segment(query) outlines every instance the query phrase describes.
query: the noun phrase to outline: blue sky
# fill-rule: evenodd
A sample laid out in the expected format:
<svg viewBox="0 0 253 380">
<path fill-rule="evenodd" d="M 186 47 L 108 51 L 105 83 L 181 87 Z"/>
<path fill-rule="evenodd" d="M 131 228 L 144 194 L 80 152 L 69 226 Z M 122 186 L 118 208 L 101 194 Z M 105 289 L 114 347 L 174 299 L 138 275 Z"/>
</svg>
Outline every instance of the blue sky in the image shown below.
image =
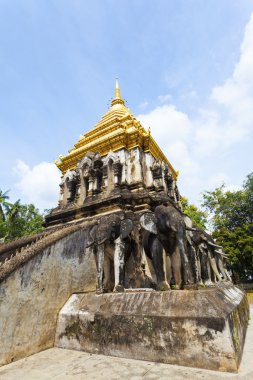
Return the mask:
<svg viewBox="0 0 253 380">
<path fill-rule="evenodd" d="M 180 171 L 179 186 L 182 194 L 188 197 L 191 202 L 199 203 L 201 192 L 212 189 L 225 181 L 229 188 L 237 188 L 252 170 L 253 86 L 253 0 L 120 0 L 78 0 L 0 0 L 0 122 L 1 138 L 0 161 L 0 189 L 10 190 L 11 200 L 19 198 L 24 202 L 32 202 L 42 209 L 53 207 L 57 202 L 59 175 L 53 163 L 61 153 L 65 155 L 82 134 L 91 129 L 106 111 L 113 96 L 115 77 L 119 77 L 122 94 L 133 114 L 138 117 L 146 128 L 151 127 L 151 132 L 175 168 Z"/>
</svg>

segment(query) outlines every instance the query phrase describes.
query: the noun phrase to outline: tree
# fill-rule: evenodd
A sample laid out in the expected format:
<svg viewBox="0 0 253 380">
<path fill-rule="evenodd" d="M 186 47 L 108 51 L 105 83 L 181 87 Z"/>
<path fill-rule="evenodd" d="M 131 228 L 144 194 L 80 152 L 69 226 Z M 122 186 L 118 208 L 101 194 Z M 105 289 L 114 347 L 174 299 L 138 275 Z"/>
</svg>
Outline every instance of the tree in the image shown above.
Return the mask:
<svg viewBox="0 0 253 380">
<path fill-rule="evenodd" d="M 1 189 L 0 192 L 0 221 L 4 221 L 5 219 L 5 212 L 4 212 L 7 207 L 8 207 L 9 203 L 8 204 L 7 199 L 9 199 L 9 196 L 7 195 L 9 191 L 3 192 Z"/>
<path fill-rule="evenodd" d="M 213 235 L 217 239 L 217 243 L 222 245 L 224 247 L 224 251 L 228 254 L 231 267 L 233 271 L 238 273 L 243 278 L 246 276 L 247 272 L 253 272 L 253 172 L 246 177 L 246 178 L 241 189 L 236 191 L 228 191 L 224 184 L 213 191 L 208 191 L 203 194 L 203 206 L 208 212 L 212 220 Z"/>
<path fill-rule="evenodd" d="M 43 229 L 43 215 L 40 214 L 38 208 L 37 210 L 33 204 L 26 205 L 22 205 L 19 200 L 14 203 L 5 203 L 2 209 L 2 219 L 0 215 L 0 240 L 4 242 L 12 240 L 26 235 L 33 234 L 39 232 Z M 1 195 L 6 193 L 0 193 Z"/>
<path fill-rule="evenodd" d="M 195 226 L 201 228 L 205 229 L 207 221 L 207 217 L 205 212 L 197 208 L 198 207 L 192 204 L 189 204 L 188 199 L 184 197 L 181 197 L 181 202 L 183 210 L 184 213 L 191 218 Z"/>
</svg>

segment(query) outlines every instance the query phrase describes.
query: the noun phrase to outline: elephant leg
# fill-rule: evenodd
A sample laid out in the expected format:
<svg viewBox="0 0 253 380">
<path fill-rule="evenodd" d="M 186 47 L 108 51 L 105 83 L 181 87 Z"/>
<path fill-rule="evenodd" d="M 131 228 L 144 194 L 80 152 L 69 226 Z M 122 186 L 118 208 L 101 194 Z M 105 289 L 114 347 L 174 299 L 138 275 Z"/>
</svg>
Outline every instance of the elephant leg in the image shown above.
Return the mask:
<svg viewBox="0 0 253 380">
<path fill-rule="evenodd" d="M 198 284 L 203 285 L 202 277 L 201 264 L 200 253 L 198 248 L 196 251 L 197 267 L 198 280 Z"/>
<path fill-rule="evenodd" d="M 152 253 L 152 257 L 153 265 L 157 279 L 157 282 L 158 290 L 169 290 L 170 288 L 166 278 L 166 271 L 164 257 L 164 252 L 163 247 L 159 240 L 157 238 L 153 238 L 151 249 Z"/>
<path fill-rule="evenodd" d="M 218 268 L 223 276 L 224 280 L 228 280 L 228 281 L 232 282 L 232 280 L 225 267 L 224 266 L 223 262 L 222 257 L 218 256 L 217 259 L 217 264 Z"/>
<path fill-rule="evenodd" d="M 178 241 L 178 246 L 180 254 L 182 268 L 183 278 L 183 284 L 186 285 L 190 284 L 192 282 L 191 279 L 191 275 L 189 263 L 185 250 L 184 242 L 180 239 Z"/>
<path fill-rule="evenodd" d="M 179 247 L 176 247 L 176 248 L 172 254 L 171 257 L 171 263 L 172 271 L 175 282 L 175 287 L 176 289 L 180 289 L 182 285 L 181 265 L 181 259 L 180 254 Z"/>
<path fill-rule="evenodd" d="M 216 259 L 216 265 L 218 270 L 221 274 L 223 276 L 223 280 L 226 280 L 227 278 L 227 276 L 226 276 L 222 261 L 221 256 L 220 258 L 217 254 Z"/>
<path fill-rule="evenodd" d="M 169 255 L 166 255 L 166 275 L 168 284 L 170 284 L 172 279 L 172 266 L 171 259 Z"/>
<path fill-rule="evenodd" d="M 208 258 L 207 254 L 202 248 L 201 251 L 201 276 L 204 283 L 204 284 L 208 286 L 213 284 L 211 278 L 210 264 Z"/>
<path fill-rule="evenodd" d="M 200 284 L 201 283 L 200 268 L 198 259 L 196 249 L 190 244 L 188 247 L 188 251 L 190 254 L 190 262 L 193 276 L 193 280 L 196 284 Z"/>
<path fill-rule="evenodd" d="M 114 262 L 114 269 L 115 279 L 114 292 L 119 292 L 124 291 L 124 287 L 125 257 L 125 253 L 127 245 L 126 241 L 120 237 L 115 240 Z"/>
<path fill-rule="evenodd" d="M 97 269 L 97 291 L 96 289 L 97 294 L 99 294 L 103 293 L 103 278 L 104 260 L 104 244 L 99 244 L 95 249 L 94 254 L 95 252 L 95 257 Z"/>
<path fill-rule="evenodd" d="M 110 287 L 110 261 L 109 257 L 105 254 L 104 261 L 104 277 L 103 284 L 104 290 L 105 292 L 109 291 Z"/>
<path fill-rule="evenodd" d="M 228 274 L 228 270 L 224 268 L 224 271 L 226 275 L 228 280 L 231 282 L 232 282 L 232 279 L 229 273 Z"/>
<path fill-rule="evenodd" d="M 210 253 L 208 253 L 208 257 L 211 268 L 212 268 L 213 272 L 217 278 L 219 282 L 223 280 L 222 279 L 218 270 L 214 257 L 212 257 Z"/>
</svg>

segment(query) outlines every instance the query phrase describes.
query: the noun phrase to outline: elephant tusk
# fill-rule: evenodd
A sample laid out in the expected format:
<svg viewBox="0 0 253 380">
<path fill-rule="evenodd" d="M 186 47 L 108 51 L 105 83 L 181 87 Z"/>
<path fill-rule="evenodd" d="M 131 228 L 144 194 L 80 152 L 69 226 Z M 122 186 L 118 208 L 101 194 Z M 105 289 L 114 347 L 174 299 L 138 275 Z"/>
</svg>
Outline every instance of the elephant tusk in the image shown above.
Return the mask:
<svg viewBox="0 0 253 380">
<path fill-rule="evenodd" d="M 222 252 L 216 251 L 214 252 L 216 253 L 227 258 L 228 256 L 228 255 Z"/>
<path fill-rule="evenodd" d="M 196 228 L 186 227 L 186 230 L 195 232 L 195 231 L 199 230 Z"/>
<path fill-rule="evenodd" d="M 217 245 L 209 241 L 208 240 L 208 244 L 211 246 L 218 248 L 222 248 L 222 246 Z"/>
</svg>

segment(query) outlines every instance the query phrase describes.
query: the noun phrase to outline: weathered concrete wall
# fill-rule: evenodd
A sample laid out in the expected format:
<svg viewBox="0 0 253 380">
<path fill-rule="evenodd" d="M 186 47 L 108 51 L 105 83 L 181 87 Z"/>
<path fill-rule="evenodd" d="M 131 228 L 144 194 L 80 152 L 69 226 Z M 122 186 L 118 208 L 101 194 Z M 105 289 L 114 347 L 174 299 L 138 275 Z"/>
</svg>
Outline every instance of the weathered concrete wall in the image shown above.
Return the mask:
<svg viewBox="0 0 253 380">
<path fill-rule="evenodd" d="M 236 371 L 239 365 L 244 343 L 248 319 L 248 305 L 245 295 L 238 288 L 232 286 L 224 288 L 216 288 L 204 290 L 195 290 L 159 292 L 144 292 L 96 295 L 92 294 L 74 294 L 60 312 L 57 326 L 55 346 L 64 348 L 82 350 L 87 352 L 167 363 L 198 367 L 215 370 L 226 371 Z"/>
<path fill-rule="evenodd" d="M 95 290 L 96 272 L 94 258 L 85 252 L 86 231 L 82 229 L 67 236 L 43 250 L 8 276 L 0 285 L 0 364 L 5 364 L 39 351 L 53 346 L 58 313 L 72 293 L 91 291 Z"/>
</svg>

